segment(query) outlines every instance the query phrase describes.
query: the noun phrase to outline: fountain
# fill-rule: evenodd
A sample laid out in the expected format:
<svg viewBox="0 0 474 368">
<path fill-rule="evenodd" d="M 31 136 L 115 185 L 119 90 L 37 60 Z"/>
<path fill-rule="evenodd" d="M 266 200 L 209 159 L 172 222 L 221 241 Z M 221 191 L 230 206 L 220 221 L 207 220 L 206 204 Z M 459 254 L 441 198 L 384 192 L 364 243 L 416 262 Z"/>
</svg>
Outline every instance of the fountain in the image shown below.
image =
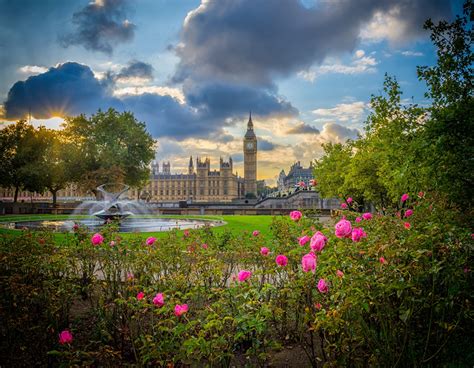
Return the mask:
<svg viewBox="0 0 474 368">
<path fill-rule="evenodd" d="M 117 221 L 119 232 L 155 232 L 168 231 L 174 229 L 196 229 L 205 226 L 219 226 L 225 223 L 221 221 L 201 219 L 171 218 L 164 218 L 153 216 L 147 204 L 125 198 L 122 198 L 129 188 L 126 184 L 114 184 L 108 183 L 97 187 L 97 191 L 102 194 L 103 200 L 91 200 L 85 201 L 76 207 L 69 220 L 54 220 L 20 221 L 0 223 L 0 227 L 15 229 L 21 229 L 26 228 L 36 230 L 44 230 L 46 229 L 58 232 L 72 232 L 75 224 L 80 224 L 87 227 L 91 231 L 99 231 L 104 224 L 113 220 Z M 88 218 L 77 218 L 86 214 L 90 217 Z"/>
<path fill-rule="evenodd" d="M 96 188 L 103 195 L 104 199 L 104 206 L 102 210 L 93 213 L 93 215 L 107 221 L 110 220 L 117 220 L 119 221 L 129 216 L 133 215 L 133 213 L 129 211 L 124 211 L 124 204 L 119 201 L 119 197 L 124 193 L 128 191 L 129 186 L 122 184 L 118 189 L 118 191 L 110 192 L 104 189 L 112 186 L 112 184 L 104 184 Z"/>
</svg>

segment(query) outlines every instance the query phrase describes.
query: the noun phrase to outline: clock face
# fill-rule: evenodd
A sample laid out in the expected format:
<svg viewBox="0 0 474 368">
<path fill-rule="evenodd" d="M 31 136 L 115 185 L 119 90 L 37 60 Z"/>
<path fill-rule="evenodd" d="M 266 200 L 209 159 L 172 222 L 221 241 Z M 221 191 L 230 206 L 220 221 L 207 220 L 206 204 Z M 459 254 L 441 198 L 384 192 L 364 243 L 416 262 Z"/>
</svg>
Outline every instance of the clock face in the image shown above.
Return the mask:
<svg viewBox="0 0 474 368">
<path fill-rule="evenodd" d="M 248 142 L 246 145 L 247 149 L 253 149 L 254 148 L 254 144 L 252 142 Z"/>
</svg>

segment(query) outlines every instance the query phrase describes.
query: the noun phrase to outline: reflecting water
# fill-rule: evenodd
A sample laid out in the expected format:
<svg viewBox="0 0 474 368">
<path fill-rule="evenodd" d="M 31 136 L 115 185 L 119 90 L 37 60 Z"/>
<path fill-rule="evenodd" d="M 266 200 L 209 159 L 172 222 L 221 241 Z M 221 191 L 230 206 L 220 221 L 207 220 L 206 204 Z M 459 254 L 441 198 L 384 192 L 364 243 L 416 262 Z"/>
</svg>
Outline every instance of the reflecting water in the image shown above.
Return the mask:
<svg viewBox="0 0 474 368">
<path fill-rule="evenodd" d="M 208 220 L 186 219 L 156 218 L 125 218 L 119 224 L 119 232 L 153 232 L 168 231 L 174 229 L 195 229 L 207 226 L 219 226 L 224 224 L 224 221 Z M 84 225 L 91 231 L 99 230 L 105 221 L 99 219 L 91 218 L 92 219 L 64 220 L 21 221 L 9 222 L 0 223 L 0 227 L 12 229 L 22 229 L 26 228 L 34 230 L 40 230 L 45 229 L 57 232 L 72 232 L 74 224 Z"/>
</svg>

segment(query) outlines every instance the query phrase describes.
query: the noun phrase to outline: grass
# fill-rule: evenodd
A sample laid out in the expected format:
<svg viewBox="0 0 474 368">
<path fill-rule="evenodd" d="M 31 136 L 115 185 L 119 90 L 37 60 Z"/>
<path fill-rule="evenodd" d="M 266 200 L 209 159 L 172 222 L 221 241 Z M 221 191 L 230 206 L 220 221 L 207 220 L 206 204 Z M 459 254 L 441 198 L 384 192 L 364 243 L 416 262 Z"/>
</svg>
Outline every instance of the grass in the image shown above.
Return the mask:
<svg viewBox="0 0 474 368">
<path fill-rule="evenodd" d="M 221 216 L 155 216 L 158 218 L 175 218 L 223 220 L 226 224 L 222 226 L 215 227 L 214 231 L 218 233 L 223 232 L 228 230 L 232 232 L 250 232 L 257 230 L 261 232 L 262 236 L 269 236 L 270 232 L 269 227 L 274 216 L 262 215 L 225 215 Z M 26 221 L 45 220 L 49 220 L 84 219 L 90 216 L 82 216 L 56 215 L 7 215 L 0 217 L 0 222 Z M 121 233 L 124 238 L 139 236 L 145 237 L 152 236 L 159 238 L 166 236 L 166 232 L 149 232 L 145 233 Z M 0 228 L 0 236 L 5 234 L 16 235 L 20 234 L 22 230 L 13 230 Z M 55 237 L 58 242 L 64 241 L 70 235 L 66 233 L 56 233 Z"/>
</svg>

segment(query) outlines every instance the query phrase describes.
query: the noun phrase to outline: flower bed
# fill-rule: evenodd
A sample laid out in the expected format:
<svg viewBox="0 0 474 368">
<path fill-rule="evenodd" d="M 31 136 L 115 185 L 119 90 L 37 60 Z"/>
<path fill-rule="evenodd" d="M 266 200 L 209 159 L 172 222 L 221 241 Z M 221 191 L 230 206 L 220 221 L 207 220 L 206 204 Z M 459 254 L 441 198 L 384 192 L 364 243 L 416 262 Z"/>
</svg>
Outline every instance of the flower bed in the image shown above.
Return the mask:
<svg viewBox="0 0 474 368">
<path fill-rule="evenodd" d="M 95 235 L 77 227 L 73 238 L 57 245 L 51 233 L 25 231 L 20 237 L 2 236 L 1 241 L 1 360 L 11 366 L 34 364 L 48 365 L 97 365 L 116 366 L 125 364 L 195 366 L 264 365 L 273 362 L 279 351 L 285 352 L 288 361 L 308 366 L 391 366 L 434 365 L 452 362 L 466 366 L 474 357 L 469 341 L 472 336 L 472 276 L 469 263 L 472 259 L 472 240 L 470 232 L 462 227 L 454 212 L 447 212 L 425 198 L 414 201 L 405 197 L 403 214 L 360 214 L 348 208 L 329 225 L 295 212 L 287 217 L 275 217 L 267 237 L 258 232 L 234 234 L 206 229 L 181 233 L 171 232 L 162 239 L 121 238 L 111 224 Z"/>
</svg>

